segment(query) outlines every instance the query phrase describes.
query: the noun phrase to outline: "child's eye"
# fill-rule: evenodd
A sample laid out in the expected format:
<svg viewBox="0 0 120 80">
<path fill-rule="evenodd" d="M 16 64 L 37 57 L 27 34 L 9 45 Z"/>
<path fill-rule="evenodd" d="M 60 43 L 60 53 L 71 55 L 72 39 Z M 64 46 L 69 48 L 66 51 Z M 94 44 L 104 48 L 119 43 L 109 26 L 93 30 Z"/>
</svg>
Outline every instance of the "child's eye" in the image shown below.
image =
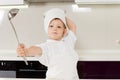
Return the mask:
<svg viewBox="0 0 120 80">
<path fill-rule="evenodd" d="M 49 27 L 53 27 L 51 24 Z"/>
<path fill-rule="evenodd" d="M 58 26 L 58 28 L 61 28 L 61 26 Z"/>
</svg>

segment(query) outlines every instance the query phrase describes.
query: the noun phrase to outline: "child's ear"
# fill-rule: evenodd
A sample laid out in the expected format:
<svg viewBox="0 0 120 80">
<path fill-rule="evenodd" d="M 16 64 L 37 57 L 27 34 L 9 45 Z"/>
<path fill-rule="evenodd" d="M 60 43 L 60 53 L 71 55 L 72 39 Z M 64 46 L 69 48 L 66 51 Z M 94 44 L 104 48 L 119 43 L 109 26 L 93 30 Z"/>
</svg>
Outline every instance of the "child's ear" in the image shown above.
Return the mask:
<svg viewBox="0 0 120 80">
<path fill-rule="evenodd" d="M 63 35 L 64 37 L 67 33 L 67 29 L 64 29 Z"/>
</svg>

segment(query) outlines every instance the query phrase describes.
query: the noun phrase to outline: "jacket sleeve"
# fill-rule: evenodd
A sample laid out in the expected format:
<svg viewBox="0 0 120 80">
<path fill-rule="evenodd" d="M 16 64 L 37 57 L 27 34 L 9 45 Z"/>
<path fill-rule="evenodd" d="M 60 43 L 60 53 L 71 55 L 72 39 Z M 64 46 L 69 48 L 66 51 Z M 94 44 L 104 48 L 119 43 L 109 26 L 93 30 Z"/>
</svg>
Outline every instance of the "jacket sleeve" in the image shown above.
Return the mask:
<svg viewBox="0 0 120 80">
<path fill-rule="evenodd" d="M 42 55 L 40 56 L 35 56 L 38 58 L 39 62 L 46 66 L 48 66 L 48 53 L 47 55 L 48 52 L 47 45 L 44 43 L 37 45 L 36 46 L 41 48 L 42 50 Z"/>
<path fill-rule="evenodd" d="M 68 45 L 73 47 L 74 48 L 77 38 L 75 34 L 71 31 L 69 30 L 68 34 L 65 36 L 63 40 L 66 41 L 64 42 L 68 44 Z"/>
</svg>

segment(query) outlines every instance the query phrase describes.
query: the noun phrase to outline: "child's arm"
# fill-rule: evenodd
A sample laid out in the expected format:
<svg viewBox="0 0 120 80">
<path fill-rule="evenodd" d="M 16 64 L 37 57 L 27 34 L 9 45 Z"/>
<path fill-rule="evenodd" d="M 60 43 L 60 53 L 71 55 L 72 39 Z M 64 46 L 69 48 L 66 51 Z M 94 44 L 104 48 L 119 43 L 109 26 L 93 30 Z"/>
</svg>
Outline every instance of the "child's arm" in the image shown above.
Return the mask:
<svg viewBox="0 0 120 80">
<path fill-rule="evenodd" d="M 20 57 L 25 56 L 30 56 L 41 55 L 42 53 L 42 51 L 40 47 L 32 46 L 28 48 L 26 48 L 24 44 L 20 44 L 17 49 L 18 56 L 22 56 Z"/>
<path fill-rule="evenodd" d="M 70 20 L 70 19 L 66 17 L 66 23 L 68 27 L 68 30 L 69 28 L 72 32 L 76 33 L 76 26 L 73 22 L 73 21 Z"/>
</svg>

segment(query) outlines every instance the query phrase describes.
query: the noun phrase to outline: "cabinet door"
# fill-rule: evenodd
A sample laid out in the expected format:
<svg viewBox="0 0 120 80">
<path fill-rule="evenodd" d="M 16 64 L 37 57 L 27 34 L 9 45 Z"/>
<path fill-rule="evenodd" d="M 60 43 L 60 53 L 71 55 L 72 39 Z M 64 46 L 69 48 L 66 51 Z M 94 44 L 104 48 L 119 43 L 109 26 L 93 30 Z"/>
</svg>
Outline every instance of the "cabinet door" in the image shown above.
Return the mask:
<svg viewBox="0 0 120 80">
<path fill-rule="evenodd" d="M 16 71 L 0 71 L 0 77 L 3 78 L 16 78 Z"/>
</svg>

